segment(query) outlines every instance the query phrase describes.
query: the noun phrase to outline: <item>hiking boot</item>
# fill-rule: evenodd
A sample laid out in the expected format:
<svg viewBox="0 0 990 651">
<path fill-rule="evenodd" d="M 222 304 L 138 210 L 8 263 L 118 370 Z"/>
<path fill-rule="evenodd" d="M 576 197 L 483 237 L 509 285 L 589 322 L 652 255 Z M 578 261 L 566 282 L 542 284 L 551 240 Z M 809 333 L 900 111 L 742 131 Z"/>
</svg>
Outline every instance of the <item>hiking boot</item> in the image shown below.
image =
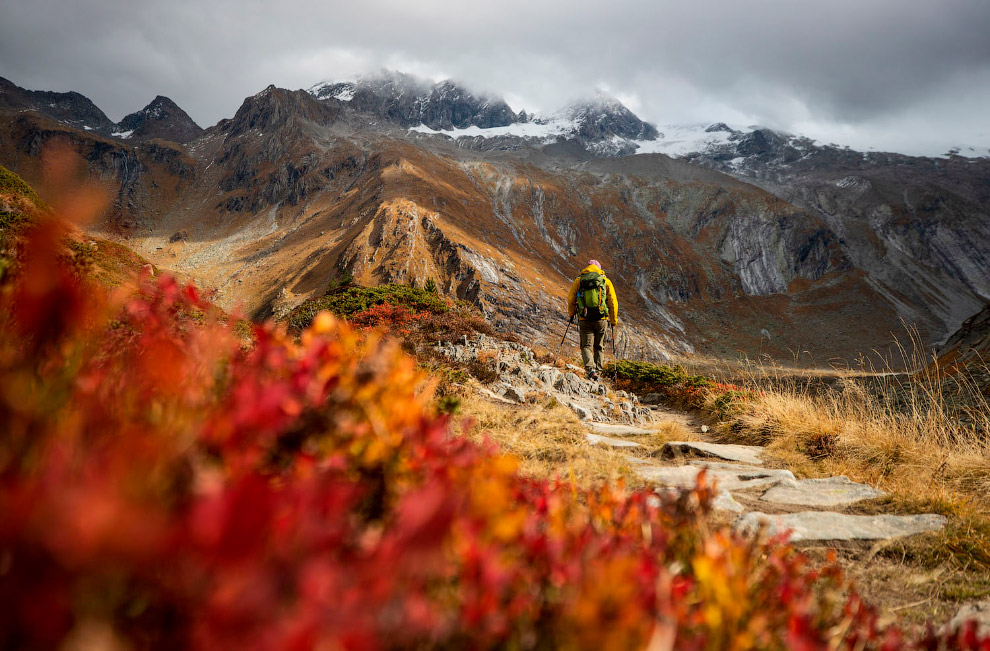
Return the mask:
<svg viewBox="0 0 990 651">
<path fill-rule="evenodd" d="M 588 374 L 588 379 L 595 382 L 599 381 L 599 374 L 595 371 L 593 371 Z"/>
</svg>

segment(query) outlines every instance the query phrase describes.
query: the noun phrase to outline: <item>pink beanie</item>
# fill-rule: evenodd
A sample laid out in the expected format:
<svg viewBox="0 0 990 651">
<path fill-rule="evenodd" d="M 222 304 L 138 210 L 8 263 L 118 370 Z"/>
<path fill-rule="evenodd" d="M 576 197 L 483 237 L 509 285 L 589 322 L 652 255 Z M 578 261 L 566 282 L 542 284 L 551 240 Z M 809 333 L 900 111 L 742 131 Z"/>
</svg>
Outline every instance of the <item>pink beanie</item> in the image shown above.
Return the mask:
<svg viewBox="0 0 990 651">
<path fill-rule="evenodd" d="M 590 266 L 595 266 L 601 268 L 601 264 L 597 260 L 593 259 L 588 262 L 589 267 Z"/>
</svg>

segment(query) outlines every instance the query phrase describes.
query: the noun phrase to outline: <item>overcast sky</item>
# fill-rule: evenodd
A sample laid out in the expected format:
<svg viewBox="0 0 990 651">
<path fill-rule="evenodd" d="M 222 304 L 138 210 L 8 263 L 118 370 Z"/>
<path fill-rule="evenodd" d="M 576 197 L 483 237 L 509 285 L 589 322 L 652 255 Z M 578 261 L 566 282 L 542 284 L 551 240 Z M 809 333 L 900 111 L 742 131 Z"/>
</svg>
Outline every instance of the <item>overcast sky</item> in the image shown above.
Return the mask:
<svg viewBox="0 0 990 651">
<path fill-rule="evenodd" d="M 384 67 L 435 78 L 451 77 L 504 97 L 514 109 L 551 111 L 574 97 L 602 87 L 618 97 L 644 119 L 659 124 L 724 121 L 736 126 L 759 124 L 853 147 L 936 154 L 953 145 L 990 146 L 990 0 L 549 0 L 346 0 L 0 0 L 0 75 L 32 90 L 75 90 L 87 95 L 115 121 L 145 105 L 158 93 L 172 98 L 204 127 L 233 114 L 243 99 L 271 83 L 288 88 L 308 87 L 323 79 L 345 79 Z"/>
</svg>

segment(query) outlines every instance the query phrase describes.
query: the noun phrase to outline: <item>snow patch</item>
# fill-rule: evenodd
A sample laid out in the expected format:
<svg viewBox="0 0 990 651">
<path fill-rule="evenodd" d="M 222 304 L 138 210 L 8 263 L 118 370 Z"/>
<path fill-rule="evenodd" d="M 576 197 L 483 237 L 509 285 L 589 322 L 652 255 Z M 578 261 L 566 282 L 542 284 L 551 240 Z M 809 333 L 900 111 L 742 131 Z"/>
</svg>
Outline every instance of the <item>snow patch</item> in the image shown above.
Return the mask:
<svg viewBox="0 0 990 651">
<path fill-rule="evenodd" d="M 665 154 L 669 156 L 682 156 L 696 152 L 704 152 L 712 148 L 727 144 L 732 140 L 733 132 L 723 130 L 707 131 L 714 125 L 702 124 L 690 125 L 666 125 L 659 127 L 661 134 L 657 139 L 636 141 L 633 143 L 638 147 L 637 152 L 642 154 L 655 153 Z"/>
<path fill-rule="evenodd" d="M 126 130 L 128 131 L 112 132 L 111 136 L 123 139 L 129 139 L 133 133 L 133 130 Z"/>
<path fill-rule="evenodd" d="M 523 123 L 516 123 L 500 127 L 483 128 L 475 126 L 445 130 L 435 130 L 423 124 L 410 128 L 409 131 L 429 135 L 442 135 L 455 139 L 471 137 L 494 138 L 506 136 L 537 140 L 543 142 L 551 142 L 559 136 L 564 136 L 576 132 L 576 126 L 574 122 L 560 117 L 545 118 Z"/>
</svg>

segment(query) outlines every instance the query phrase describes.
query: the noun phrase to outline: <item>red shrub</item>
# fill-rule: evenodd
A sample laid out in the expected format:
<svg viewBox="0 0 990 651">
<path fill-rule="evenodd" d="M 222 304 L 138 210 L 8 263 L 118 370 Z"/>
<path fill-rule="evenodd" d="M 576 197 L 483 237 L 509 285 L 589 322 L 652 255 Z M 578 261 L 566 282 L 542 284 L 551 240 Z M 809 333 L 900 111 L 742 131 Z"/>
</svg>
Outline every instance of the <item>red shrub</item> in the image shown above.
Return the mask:
<svg viewBox="0 0 990 651">
<path fill-rule="evenodd" d="M 708 529 L 703 520 L 712 495 L 704 485 L 673 498 L 607 487 L 592 491 L 519 477 L 514 460 L 450 433 L 445 420 L 429 416 L 413 361 L 375 333 L 362 334 L 322 313 L 297 343 L 272 324 L 256 326 L 250 350 L 191 287 L 180 287 L 172 278 L 146 279 L 110 297 L 62 270 L 48 255 L 59 226 L 48 222 L 29 238 L 27 261 L 0 292 L 0 646 L 47 647 L 96 632 L 138 647 L 257 648 L 513 647 L 632 648 L 669 643 L 681 648 L 824 648 L 831 639 L 841 648 L 894 648 L 899 642 L 896 631 L 877 628 L 875 615 L 851 595 L 834 565 L 815 571 L 781 539 L 764 545 Z M 368 322 L 414 318 L 384 306 L 364 313 Z M 967 637 L 961 648 L 986 648 Z"/>
</svg>

